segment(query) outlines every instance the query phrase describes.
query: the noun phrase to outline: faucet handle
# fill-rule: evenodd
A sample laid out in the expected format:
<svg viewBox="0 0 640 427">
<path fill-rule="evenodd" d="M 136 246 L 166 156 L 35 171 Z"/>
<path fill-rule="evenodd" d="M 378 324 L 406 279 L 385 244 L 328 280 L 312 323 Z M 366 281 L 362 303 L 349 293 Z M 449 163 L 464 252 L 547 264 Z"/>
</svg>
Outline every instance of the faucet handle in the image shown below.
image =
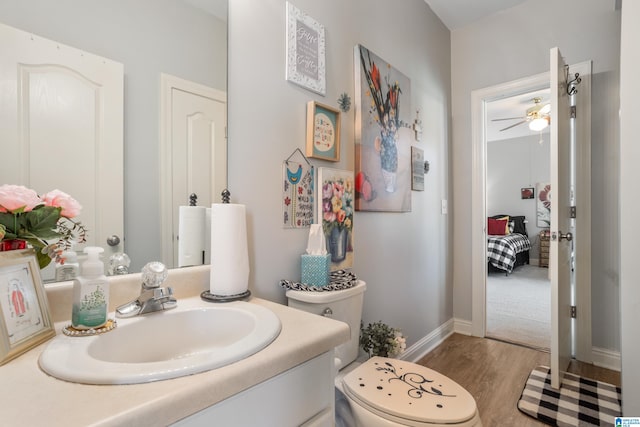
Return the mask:
<svg viewBox="0 0 640 427">
<path fill-rule="evenodd" d="M 158 288 L 164 281 L 168 275 L 168 271 L 165 265 L 161 262 L 153 261 L 155 262 L 150 262 L 145 265 L 142 270 L 142 287 L 146 289 Z"/>
</svg>

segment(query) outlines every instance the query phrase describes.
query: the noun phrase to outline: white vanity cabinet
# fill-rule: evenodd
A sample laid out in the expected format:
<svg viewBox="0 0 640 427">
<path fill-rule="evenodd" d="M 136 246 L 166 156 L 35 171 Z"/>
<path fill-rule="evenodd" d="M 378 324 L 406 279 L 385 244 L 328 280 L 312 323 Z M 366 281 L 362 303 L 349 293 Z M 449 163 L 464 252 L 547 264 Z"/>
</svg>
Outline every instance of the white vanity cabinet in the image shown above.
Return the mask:
<svg viewBox="0 0 640 427">
<path fill-rule="evenodd" d="M 249 389 L 177 422 L 172 426 L 187 427 L 208 427 L 213 425 L 277 427 L 296 426 L 325 426 L 329 427 L 334 425 L 334 372 L 333 351 L 329 351 L 282 373 Z"/>
</svg>

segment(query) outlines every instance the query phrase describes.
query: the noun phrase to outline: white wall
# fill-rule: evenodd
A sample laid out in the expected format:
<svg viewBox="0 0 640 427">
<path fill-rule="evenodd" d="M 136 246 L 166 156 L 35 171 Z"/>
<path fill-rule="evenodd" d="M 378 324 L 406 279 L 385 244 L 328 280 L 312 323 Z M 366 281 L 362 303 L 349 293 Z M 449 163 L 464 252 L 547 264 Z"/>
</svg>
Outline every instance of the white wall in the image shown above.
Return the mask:
<svg viewBox="0 0 640 427">
<path fill-rule="evenodd" d="M 593 346 L 617 351 L 620 345 L 619 340 L 618 230 L 612 218 L 617 218 L 618 135 L 617 131 L 619 44 L 620 15 L 614 9 L 614 1 L 590 0 L 528 0 L 519 5 L 452 32 L 452 154 L 454 209 L 454 260 L 467 260 L 471 259 L 471 201 L 467 189 L 471 187 L 471 113 L 470 100 L 472 91 L 544 72 L 549 70 L 549 49 L 558 46 L 570 65 L 588 60 L 593 60 L 592 129 L 592 242 L 599 242 L 592 247 Z M 471 266 L 469 262 L 460 262 L 454 266 L 454 317 L 471 321 Z"/>
<path fill-rule="evenodd" d="M 448 198 L 450 90 L 450 32 L 421 0 L 390 1 L 386 0 L 295 0 L 295 5 L 326 27 L 327 95 L 323 97 L 285 81 L 285 0 L 235 0 L 229 4 L 229 184 L 233 201 L 247 205 L 249 242 L 251 263 L 250 289 L 258 296 L 285 303 L 284 290 L 278 286 L 280 279 L 300 280 L 300 256 L 306 248 L 308 229 L 282 229 L 281 183 L 281 163 L 297 148 L 304 149 L 306 104 L 311 99 L 336 107 L 339 94 L 346 92 L 354 98 L 353 47 L 360 42 L 411 79 L 412 110 L 421 109 L 424 132 L 422 141 L 415 145 L 425 150 L 425 158 L 431 162 L 431 170 L 425 178 L 425 192 L 412 192 L 412 213 L 355 212 L 354 272 L 368 284 L 364 306 L 364 322 L 382 320 L 403 330 L 411 344 L 452 318 L 450 222 L 440 212 L 440 200 Z M 343 116 L 341 160 L 338 164 L 313 159 L 314 165 L 354 170 L 354 108 Z"/>
<path fill-rule="evenodd" d="M 621 77 L 620 109 L 620 201 L 621 263 L 620 267 L 621 297 L 621 329 L 623 410 L 624 416 L 638 416 L 640 412 L 640 342 L 638 338 L 638 326 L 640 322 L 640 288 L 638 284 L 638 254 L 637 243 L 640 239 L 640 229 L 637 225 L 640 200 L 637 195 L 637 187 L 640 180 L 640 169 L 638 165 L 640 158 L 640 147 L 638 143 L 637 106 L 637 98 L 640 93 L 640 82 L 637 77 L 640 72 L 640 59 L 637 54 L 637 43 L 640 38 L 640 2 L 624 1 L 622 9 L 621 52 Z"/>
<path fill-rule="evenodd" d="M 0 2 L 0 22 L 124 64 L 125 86 L 125 127 L 124 132 L 125 178 L 125 239 L 126 251 L 132 259 L 131 271 L 139 271 L 146 262 L 161 259 L 160 229 L 159 130 L 159 73 L 167 73 L 221 90 L 226 91 L 226 23 L 178 0 L 86 0 L 82 1 L 70 0 L 22 0 Z M 71 163 L 67 169 L 74 170 Z"/>
<path fill-rule="evenodd" d="M 537 227 L 536 201 L 538 196 L 536 184 L 540 182 L 548 182 L 550 178 L 550 167 L 549 160 L 550 156 L 549 133 L 541 135 L 533 135 L 503 140 L 487 142 L 487 170 L 486 177 L 487 199 L 487 212 L 489 216 L 501 214 L 524 215 L 528 222 L 526 226 L 532 245 L 530 252 L 530 259 L 538 259 L 539 249 L 538 244 L 538 234 L 544 227 Z M 520 190 L 526 187 L 534 188 L 536 199 L 521 199 Z"/>
</svg>

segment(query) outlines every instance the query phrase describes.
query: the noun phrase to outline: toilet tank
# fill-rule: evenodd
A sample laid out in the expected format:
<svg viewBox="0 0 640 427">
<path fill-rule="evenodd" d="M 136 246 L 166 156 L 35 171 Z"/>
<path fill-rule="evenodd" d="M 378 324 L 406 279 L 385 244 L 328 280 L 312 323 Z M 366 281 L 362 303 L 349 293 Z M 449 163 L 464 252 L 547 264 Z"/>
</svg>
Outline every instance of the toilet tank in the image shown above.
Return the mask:
<svg viewBox="0 0 640 427">
<path fill-rule="evenodd" d="M 322 315 L 347 323 L 350 328 L 350 340 L 336 348 L 336 357 L 341 360 L 337 363 L 337 368 L 341 369 L 356 359 L 358 355 L 359 343 L 359 336 L 364 294 L 367 284 L 359 279 L 356 285 L 347 289 L 335 291 L 307 291 L 287 290 L 288 306 L 315 314 Z"/>
</svg>

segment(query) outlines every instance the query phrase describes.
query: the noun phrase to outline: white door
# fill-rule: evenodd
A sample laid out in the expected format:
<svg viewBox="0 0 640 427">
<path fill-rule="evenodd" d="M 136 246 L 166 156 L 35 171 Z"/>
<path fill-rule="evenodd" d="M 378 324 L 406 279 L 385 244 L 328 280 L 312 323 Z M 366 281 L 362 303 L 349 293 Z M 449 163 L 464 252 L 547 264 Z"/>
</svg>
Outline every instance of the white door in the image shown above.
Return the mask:
<svg viewBox="0 0 640 427">
<path fill-rule="evenodd" d="M 86 245 L 105 247 L 104 260 L 123 247 L 123 64 L 100 57 L 0 24 L 0 39 L 2 43 L 2 54 L 0 58 L 0 114 L 2 121 L 0 128 L 0 152 L 2 156 L 0 183 L 25 185 L 43 194 L 54 189 L 64 191 L 80 202 L 83 208 L 79 219 L 88 231 Z M 107 238 L 112 235 L 120 236 L 120 245 L 108 247 Z M 53 278 L 54 271 L 52 266 L 42 271 L 44 280 Z"/>
<path fill-rule="evenodd" d="M 164 262 L 170 266 L 178 267 L 178 254 L 179 206 L 188 206 L 191 193 L 197 195 L 197 206 L 210 207 L 212 203 L 221 201 L 221 193 L 226 187 L 226 93 L 176 77 L 163 74 L 161 78 L 162 92 L 162 116 L 161 120 L 164 158 L 163 171 L 167 183 L 163 187 L 163 197 L 168 203 L 163 202 L 162 206 L 168 207 L 163 217 L 163 241 L 172 243 L 163 249 Z"/>
<path fill-rule="evenodd" d="M 550 166 L 550 182 L 553 196 L 551 210 L 549 269 L 551 284 L 551 387 L 558 389 L 571 358 L 571 262 L 572 244 L 569 232 L 571 225 L 570 209 L 571 203 L 570 187 L 571 183 L 570 111 L 569 96 L 567 92 L 566 66 L 558 48 L 552 48 L 550 54 L 551 111 Z"/>
</svg>

